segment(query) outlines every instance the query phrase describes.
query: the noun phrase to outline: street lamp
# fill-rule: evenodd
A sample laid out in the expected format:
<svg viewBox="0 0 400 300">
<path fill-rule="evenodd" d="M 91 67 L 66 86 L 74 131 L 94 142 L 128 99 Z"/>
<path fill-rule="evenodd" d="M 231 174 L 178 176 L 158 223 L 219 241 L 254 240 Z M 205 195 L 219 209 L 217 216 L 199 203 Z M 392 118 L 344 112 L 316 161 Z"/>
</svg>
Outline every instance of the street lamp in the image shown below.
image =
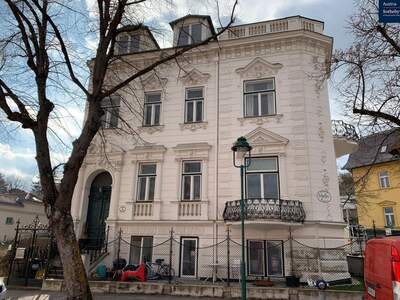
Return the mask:
<svg viewBox="0 0 400 300">
<path fill-rule="evenodd" d="M 250 165 L 251 153 L 252 148 L 247 141 L 245 137 L 239 137 L 232 147 L 231 149 L 233 152 L 233 164 L 236 168 L 240 168 L 241 191 L 240 208 L 241 230 L 241 241 L 242 245 L 241 254 L 241 262 L 240 266 L 241 276 L 241 290 L 242 300 L 247 299 L 246 292 L 246 274 L 245 251 L 245 240 L 244 221 L 245 217 L 244 213 L 245 209 L 244 198 L 244 170 Z M 240 160 L 240 165 L 236 164 L 236 159 Z M 244 158 L 248 152 L 248 159 Z"/>
</svg>

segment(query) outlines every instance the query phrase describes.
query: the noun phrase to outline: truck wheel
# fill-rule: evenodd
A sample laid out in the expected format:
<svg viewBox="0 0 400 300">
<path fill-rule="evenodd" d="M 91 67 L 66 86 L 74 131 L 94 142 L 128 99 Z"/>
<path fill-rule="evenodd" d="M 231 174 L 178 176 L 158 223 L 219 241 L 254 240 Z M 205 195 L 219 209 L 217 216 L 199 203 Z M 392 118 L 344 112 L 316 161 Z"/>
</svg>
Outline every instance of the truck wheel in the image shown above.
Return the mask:
<svg viewBox="0 0 400 300">
<path fill-rule="evenodd" d="M 319 290 L 325 290 L 327 287 L 327 282 L 326 282 L 323 280 L 318 280 L 317 282 L 316 280 L 316 285 Z"/>
</svg>

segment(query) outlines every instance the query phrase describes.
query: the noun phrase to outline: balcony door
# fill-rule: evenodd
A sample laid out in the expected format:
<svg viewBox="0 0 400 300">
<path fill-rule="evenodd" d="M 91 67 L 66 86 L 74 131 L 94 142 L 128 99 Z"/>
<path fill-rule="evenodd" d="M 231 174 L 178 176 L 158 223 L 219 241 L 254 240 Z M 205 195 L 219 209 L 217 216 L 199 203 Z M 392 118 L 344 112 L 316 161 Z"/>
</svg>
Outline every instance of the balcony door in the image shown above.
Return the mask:
<svg viewBox="0 0 400 300">
<path fill-rule="evenodd" d="M 262 157 L 258 158 L 252 158 L 249 166 L 246 170 L 246 190 L 248 199 L 279 199 L 279 175 L 278 162 L 277 157 Z"/>
<path fill-rule="evenodd" d="M 198 248 L 198 238 L 188 237 L 189 238 L 183 237 L 181 239 L 181 248 L 180 273 L 181 277 L 188 277 L 193 278 L 197 277 L 197 266 L 198 252 L 197 254 Z"/>
</svg>

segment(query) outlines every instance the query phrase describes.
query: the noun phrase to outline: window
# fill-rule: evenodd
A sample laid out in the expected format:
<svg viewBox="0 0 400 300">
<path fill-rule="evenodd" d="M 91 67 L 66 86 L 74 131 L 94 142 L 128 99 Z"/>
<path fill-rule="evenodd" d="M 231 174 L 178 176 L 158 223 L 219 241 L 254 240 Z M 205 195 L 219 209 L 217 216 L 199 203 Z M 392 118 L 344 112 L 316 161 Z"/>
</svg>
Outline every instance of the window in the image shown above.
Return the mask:
<svg viewBox="0 0 400 300">
<path fill-rule="evenodd" d="M 184 46 L 201 42 L 202 40 L 202 24 L 190 24 L 192 25 L 183 26 L 180 28 L 178 40 L 178 46 Z"/>
<path fill-rule="evenodd" d="M 270 157 L 268 158 L 252 158 L 249 166 L 246 171 L 247 195 L 248 198 L 258 198 L 279 199 L 279 179 L 278 162 L 276 157 Z"/>
<path fill-rule="evenodd" d="M 142 164 L 139 166 L 138 181 L 138 186 L 137 201 L 153 201 L 154 199 L 155 190 L 156 170 L 156 164 Z"/>
<path fill-rule="evenodd" d="M 117 96 L 112 96 L 114 97 L 110 97 L 104 98 L 101 102 L 101 108 L 103 109 L 104 113 L 102 117 L 102 127 L 105 128 L 116 128 L 118 125 L 119 112 L 120 104 L 120 98 Z"/>
<path fill-rule="evenodd" d="M 379 173 L 379 177 L 380 187 L 383 188 L 389 188 L 390 186 L 389 179 L 389 175 L 387 171 L 383 171 Z"/>
<path fill-rule="evenodd" d="M 151 92 L 149 93 L 145 93 L 144 106 L 144 126 L 155 126 L 160 125 L 160 121 L 161 101 L 161 92 Z"/>
<path fill-rule="evenodd" d="M 197 88 L 190 88 L 186 89 L 185 110 L 185 123 L 203 122 L 203 103 L 204 101 L 203 88 L 201 87 Z"/>
<path fill-rule="evenodd" d="M 181 250 L 180 275 L 183 277 L 196 277 L 197 273 L 197 259 L 198 255 L 197 251 L 198 247 L 198 238 L 190 238 L 182 237 L 181 240 Z"/>
<path fill-rule="evenodd" d="M 129 264 L 139 264 L 142 262 L 151 262 L 152 260 L 153 237 L 151 236 L 132 236 L 131 239 L 130 251 L 129 260 Z"/>
<path fill-rule="evenodd" d="M 275 101 L 275 88 L 274 79 L 266 79 L 260 80 L 248 81 L 244 83 L 244 102 L 245 117 L 255 117 L 272 115 L 276 114 Z"/>
<path fill-rule="evenodd" d="M 394 212 L 393 207 L 385 207 L 384 209 L 385 225 L 388 227 L 394 227 L 395 225 Z"/>
<path fill-rule="evenodd" d="M 141 49 L 139 47 L 140 39 L 140 35 L 136 34 L 130 34 L 126 33 L 120 35 L 117 42 L 118 50 L 118 54 L 125 54 L 130 53 L 137 52 Z"/>
<path fill-rule="evenodd" d="M 13 225 L 14 224 L 14 220 L 13 217 L 6 217 L 6 219 L 5 224 L 8 225 Z"/>
<path fill-rule="evenodd" d="M 186 201 L 201 200 L 201 179 L 202 175 L 201 170 L 201 162 L 197 161 L 183 161 L 182 184 L 182 200 Z"/>
<path fill-rule="evenodd" d="M 248 274 L 255 276 L 269 276 L 282 277 L 284 276 L 283 267 L 283 241 L 267 240 L 248 240 L 248 258 L 247 256 L 248 264 Z"/>
</svg>

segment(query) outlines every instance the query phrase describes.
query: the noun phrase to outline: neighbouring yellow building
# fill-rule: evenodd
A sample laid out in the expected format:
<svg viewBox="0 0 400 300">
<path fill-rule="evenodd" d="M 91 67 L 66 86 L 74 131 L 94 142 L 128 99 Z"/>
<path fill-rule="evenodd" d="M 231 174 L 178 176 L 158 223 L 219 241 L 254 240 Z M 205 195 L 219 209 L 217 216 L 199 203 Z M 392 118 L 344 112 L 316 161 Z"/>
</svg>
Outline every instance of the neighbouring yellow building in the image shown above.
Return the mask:
<svg viewBox="0 0 400 300">
<path fill-rule="evenodd" d="M 395 230 L 400 230 L 400 129 L 394 129 L 360 138 L 358 150 L 351 154 L 345 168 L 351 171 L 355 184 L 355 193 L 359 224 L 364 226 L 370 233 L 374 226 L 378 230 L 387 228 L 391 228 Z"/>
</svg>

